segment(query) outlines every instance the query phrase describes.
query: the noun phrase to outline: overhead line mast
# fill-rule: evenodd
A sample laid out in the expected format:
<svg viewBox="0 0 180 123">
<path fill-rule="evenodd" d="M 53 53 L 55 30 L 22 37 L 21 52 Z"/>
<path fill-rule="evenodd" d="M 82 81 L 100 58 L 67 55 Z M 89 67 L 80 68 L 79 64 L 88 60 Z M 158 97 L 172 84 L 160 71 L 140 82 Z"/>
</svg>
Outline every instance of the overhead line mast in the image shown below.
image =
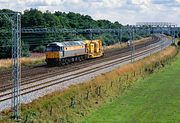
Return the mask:
<svg viewBox="0 0 180 123">
<path fill-rule="evenodd" d="M 21 64 L 20 60 L 21 56 L 21 14 L 18 12 L 13 12 L 9 13 L 3 12 L 5 13 L 0 13 L 3 17 L 7 18 L 7 19 L 11 24 L 12 42 L 12 85 L 13 83 L 12 92 L 12 103 L 13 117 L 15 120 L 19 120 L 20 116 L 20 92 L 21 74 Z"/>
<path fill-rule="evenodd" d="M 13 114 L 14 112 L 13 116 L 15 120 L 19 120 L 20 116 L 20 91 L 21 75 L 21 60 L 20 62 L 21 54 L 21 14 L 19 13 L 15 13 L 12 17 L 12 52 L 13 68 L 12 75 L 13 79 L 12 82 L 13 80 L 12 97 L 13 97 L 12 100 L 12 104 Z"/>
</svg>

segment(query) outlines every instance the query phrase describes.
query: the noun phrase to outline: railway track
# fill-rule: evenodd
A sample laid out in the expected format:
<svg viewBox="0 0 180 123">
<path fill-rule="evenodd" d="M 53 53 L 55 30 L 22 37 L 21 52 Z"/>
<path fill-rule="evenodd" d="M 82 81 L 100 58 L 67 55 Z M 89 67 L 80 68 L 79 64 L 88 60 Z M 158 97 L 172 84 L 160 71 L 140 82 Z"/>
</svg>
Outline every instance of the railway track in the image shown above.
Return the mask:
<svg viewBox="0 0 180 123">
<path fill-rule="evenodd" d="M 109 55 L 108 55 L 103 58 L 101 58 L 94 60 L 85 61 L 76 65 L 75 64 L 71 65 L 73 67 L 69 67 L 67 70 L 65 66 L 61 67 L 60 66 L 60 70 L 56 70 L 51 72 L 48 72 L 44 74 L 38 75 L 34 77 L 30 77 L 22 78 L 22 81 L 21 86 L 31 83 L 34 83 L 41 80 L 51 77 L 59 75 L 73 71 L 83 68 L 91 66 L 92 64 L 96 64 L 98 63 L 107 61 L 115 59 L 119 57 L 123 57 L 132 53 L 129 50 L 129 48 L 125 48 L 124 50 L 120 50 L 120 52 L 118 52 L 114 53 L 110 58 Z M 6 83 L 8 84 L 1 85 L 0 88 L 0 92 L 2 92 L 12 88 L 12 83 Z M 143 47 L 144 46 L 148 46 L 150 42 L 151 43 L 153 44 L 158 42 L 160 40 L 154 40 L 156 41 L 149 42 L 145 44 L 136 45 L 136 50 L 138 51 L 142 49 L 139 49 Z"/>
<path fill-rule="evenodd" d="M 90 60 L 86 60 L 81 62 L 76 63 L 65 66 L 57 67 L 51 67 L 49 68 L 45 66 L 44 65 L 33 68 L 26 68 L 22 69 L 22 83 L 26 81 L 29 81 L 33 79 L 36 80 L 38 80 L 42 78 L 44 79 L 47 75 L 52 75 L 64 73 L 74 70 L 81 68 L 82 65 L 85 64 L 89 64 L 87 65 L 93 64 L 100 63 L 98 62 L 103 62 L 105 60 L 111 60 L 118 56 L 119 55 L 123 53 L 128 53 L 129 49 L 127 46 L 126 48 L 115 50 L 117 49 L 111 50 L 109 50 L 105 52 L 106 55 L 102 58 L 94 59 Z M 4 91 L 6 88 L 7 85 L 8 87 L 11 82 L 11 74 L 9 72 L 5 71 L 5 73 L 0 73 L 1 74 L 0 83 L 0 92 Z M 158 40 L 159 39 L 155 39 L 157 40 L 147 41 L 144 43 L 137 43 L 135 46 L 137 50 L 140 47 L 147 46 L 152 43 L 156 43 Z M 120 55 L 119 57 L 121 57 Z M 83 67 L 85 67 L 84 65 Z M 44 78 L 43 77 L 44 75 Z"/>
<path fill-rule="evenodd" d="M 124 62 L 130 61 L 131 60 L 131 56 L 129 53 L 128 55 L 126 54 L 127 55 L 107 62 L 101 63 L 97 66 L 95 66 L 91 68 L 86 68 L 79 70 L 78 70 L 72 74 L 64 75 L 66 76 L 56 75 L 56 77 L 49 79 L 39 82 L 38 81 L 30 84 L 31 83 L 23 85 L 22 84 L 21 93 L 22 96 L 27 94 L 30 93 L 41 90 L 45 88 L 47 88 L 61 83 L 66 82 L 73 79 L 89 74 L 90 74 L 97 71 L 104 69 L 108 67 L 111 67 L 115 65 L 120 64 Z M 152 44 L 151 47 L 146 48 L 142 47 L 139 49 L 137 51 L 134 57 L 135 57 L 136 60 L 138 58 L 146 55 L 146 57 L 148 53 L 151 53 L 158 50 L 159 49 L 163 46 L 159 45 L 159 41 L 158 43 Z M 9 91 L 7 91 L 0 93 L 0 102 L 2 102 L 12 98 L 11 91 L 10 89 Z M 164 47 L 170 45 L 170 43 L 169 42 L 165 42 Z"/>
<path fill-rule="evenodd" d="M 24 67 L 22 67 L 22 78 L 24 78 L 28 76 L 34 76 L 38 74 L 39 76 L 39 74 L 43 74 L 51 72 L 59 69 L 59 67 L 53 67 L 52 69 L 47 67 L 46 67 L 45 63 L 44 65 L 42 65 L 30 68 Z M 5 79 L 7 83 L 7 80 L 11 81 L 10 80 L 11 74 L 11 70 L 7 70 L 9 71 L 0 71 L 1 78 L 0 79 L 0 83 L 1 85 L 4 81 Z M 104 57 L 108 57 L 111 56 L 115 53 L 120 51 L 120 52 L 124 50 L 124 53 L 126 49 L 126 52 L 128 48 L 123 48 L 119 50 L 119 49 L 106 50 L 105 52 L 106 56 Z M 144 42 L 143 43 L 144 45 L 149 45 L 150 42 L 151 44 L 151 41 L 147 40 Z M 138 45 L 143 44 L 141 43 L 143 42 L 137 42 L 136 45 Z M 69 67 L 73 66 L 71 65 L 67 65 L 66 68 Z M 80 62 L 81 65 L 83 63 L 81 62 Z M 80 63 L 75 63 L 75 64 L 79 64 Z M 62 69 L 64 67 L 63 65 Z M 30 71 L 32 72 L 29 72 Z"/>
</svg>

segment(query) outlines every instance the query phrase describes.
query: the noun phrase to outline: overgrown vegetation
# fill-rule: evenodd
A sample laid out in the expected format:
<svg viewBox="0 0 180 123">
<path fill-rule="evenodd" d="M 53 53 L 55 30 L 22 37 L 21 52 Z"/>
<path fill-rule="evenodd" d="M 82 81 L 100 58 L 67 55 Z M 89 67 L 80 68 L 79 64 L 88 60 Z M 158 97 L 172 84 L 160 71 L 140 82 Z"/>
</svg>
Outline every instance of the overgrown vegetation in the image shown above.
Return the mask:
<svg viewBox="0 0 180 123">
<path fill-rule="evenodd" d="M 57 92 L 46 96 L 32 102 L 32 103 L 22 106 L 22 121 L 26 123 L 48 122 L 71 123 L 76 123 L 81 121 L 83 117 L 87 116 L 91 112 L 99 106 L 105 102 L 111 101 L 115 99 L 120 95 L 127 89 L 133 85 L 136 80 L 142 77 L 144 78 L 155 71 L 164 66 L 171 61 L 173 57 L 177 54 L 177 49 L 174 47 L 169 47 L 163 51 L 146 58 L 135 63 L 126 65 L 111 72 L 101 75 L 90 81 L 85 83 L 72 86 L 62 92 Z M 0 114 L 3 116 L 10 116 L 11 113 L 8 111 L 4 111 Z M 1 120 L 1 122 L 13 122 L 7 117 Z"/>
<path fill-rule="evenodd" d="M 25 58 L 21 58 L 21 65 L 24 66 L 34 66 L 39 65 L 45 63 L 45 58 L 43 57 L 34 58 L 30 57 L 23 57 Z M 12 66 L 12 59 L 0 59 L 0 69 L 5 69 L 13 67 Z"/>
<path fill-rule="evenodd" d="M 32 51 L 41 53 L 45 52 L 46 48 L 45 46 L 41 45 L 39 46 L 38 46 Z"/>
</svg>

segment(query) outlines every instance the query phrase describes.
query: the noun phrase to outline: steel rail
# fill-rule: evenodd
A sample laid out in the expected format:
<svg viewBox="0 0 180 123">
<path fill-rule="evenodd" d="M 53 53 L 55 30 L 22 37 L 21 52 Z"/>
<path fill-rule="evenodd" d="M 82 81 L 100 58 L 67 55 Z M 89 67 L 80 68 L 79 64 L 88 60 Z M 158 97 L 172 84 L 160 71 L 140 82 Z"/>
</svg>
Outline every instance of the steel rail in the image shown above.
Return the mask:
<svg viewBox="0 0 180 123">
<path fill-rule="evenodd" d="M 50 73 L 48 73 L 34 77 L 27 78 L 23 79 L 22 80 L 21 86 L 28 84 L 34 83 L 34 82 L 38 81 L 51 77 L 62 74 L 63 73 L 67 73 L 72 71 L 72 69 L 69 69 L 65 71 L 54 71 Z M 96 63 L 100 62 L 104 62 L 108 60 L 108 59 L 111 60 L 117 58 L 117 56 L 118 56 L 122 57 L 127 55 L 130 54 L 131 50 L 130 52 L 128 48 L 123 52 L 121 53 L 123 54 L 118 54 L 118 53 L 112 56 L 113 57 L 108 57 L 100 60 Z M 85 64 L 79 64 L 78 66 L 74 66 L 73 70 L 79 70 L 77 69 L 87 67 L 91 65 L 92 65 L 93 62 L 97 62 L 95 61 L 90 62 L 88 64 L 88 62 Z M 0 92 L 6 91 L 7 90 L 11 88 L 12 84 L 11 83 L 9 84 L 5 84 L 7 85 L 0 86 Z M 139 51 L 141 47 L 142 49 L 142 45 L 139 45 L 136 47 L 138 52 L 138 49 Z M 153 41 L 151 45 L 155 43 Z M 156 41 L 155 42 L 156 44 Z"/>
<path fill-rule="evenodd" d="M 130 55 L 122 59 L 109 63 L 106 64 L 95 68 L 90 69 L 74 74 L 70 75 L 73 77 L 69 77 L 68 75 L 69 78 L 64 80 L 61 80 L 57 82 L 53 82 L 60 79 L 66 78 L 67 76 L 65 76 L 65 77 L 52 80 L 49 81 L 45 83 L 41 83 L 41 84 L 35 85 L 25 88 L 21 89 L 21 91 L 25 91 L 27 92 L 20 93 L 22 94 L 20 95 L 23 95 L 39 90 L 55 85 L 63 82 L 71 80 L 78 77 L 92 73 L 96 71 L 101 70 L 105 68 L 113 66 L 117 64 L 117 63 L 121 63 L 131 59 Z M 135 58 L 137 58 L 146 54 L 150 52 L 148 51 L 153 51 L 157 49 L 159 49 L 160 46 L 157 46 L 150 49 L 146 50 L 145 50 L 139 53 L 135 54 Z M 0 97 L 2 97 L 6 96 L 11 95 L 11 93 L 7 93 L 7 94 L 0 95 Z M 8 97 L 8 98 L 1 99 L 0 102 L 10 99 L 12 97 Z M 26 89 L 31 89 L 33 90 L 27 91 L 25 90 L 28 90 Z M 35 89 L 32 88 L 36 88 L 34 87 L 39 87 Z M 40 87 L 41 85 L 42 85 L 44 86 Z"/>
</svg>

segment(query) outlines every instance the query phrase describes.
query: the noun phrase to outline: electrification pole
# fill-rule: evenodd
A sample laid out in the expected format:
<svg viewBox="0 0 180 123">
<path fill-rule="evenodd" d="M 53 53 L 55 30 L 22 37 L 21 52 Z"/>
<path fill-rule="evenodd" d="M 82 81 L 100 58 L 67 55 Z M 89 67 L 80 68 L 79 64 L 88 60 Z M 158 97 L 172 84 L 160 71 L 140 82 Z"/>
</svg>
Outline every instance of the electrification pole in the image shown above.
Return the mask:
<svg viewBox="0 0 180 123">
<path fill-rule="evenodd" d="M 90 29 L 90 39 L 92 42 L 93 38 L 92 29 Z"/>
<path fill-rule="evenodd" d="M 14 13 L 12 17 L 12 61 L 13 65 L 12 76 L 12 81 L 13 85 L 12 92 L 12 103 L 13 117 L 15 120 L 19 120 L 20 116 L 20 91 L 21 75 L 21 64 L 20 60 L 21 54 L 21 14 L 19 13 Z"/>
<path fill-rule="evenodd" d="M 162 37 L 160 43 L 161 41 L 161 52 L 163 49 L 163 42 Z M 160 28 L 160 32 L 161 36 L 163 35 L 163 31 L 161 26 Z"/>
<path fill-rule="evenodd" d="M 122 29 L 118 29 L 119 37 L 119 44 L 121 44 L 122 38 Z"/>
<path fill-rule="evenodd" d="M 176 30 L 172 29 L 173 34 L 172 39 L 173 37 L 172 42 L 173 43 L 175 43 L 175 31 Z"/>
<path fill-rule="evenodd" d="M 135 58 L 135 52 L 134 39 L 134 29 L 131 29 L 130 31 L 131 41 L 130 42 L 131 46 L 130 44 L 131 48 L 131 63 L 133 63 Z"/>
<path fill-rule="evenodd" d="M 15 120 L 19 120 L 20 116 L 20 92 L 21 74 L 21 65 L 20 61 L 21 53 L 21 14 L 17 12 L 10 13 L 6 13 L 6 12 L 4 13 L 0 13 L 0 15 L 2 15 L 11 23 L 12 39 L 12 85 L 13 83 L 12 92 L 12 105 L 11 107 L 13 111 L 13 117 Z"/>
</svg>

